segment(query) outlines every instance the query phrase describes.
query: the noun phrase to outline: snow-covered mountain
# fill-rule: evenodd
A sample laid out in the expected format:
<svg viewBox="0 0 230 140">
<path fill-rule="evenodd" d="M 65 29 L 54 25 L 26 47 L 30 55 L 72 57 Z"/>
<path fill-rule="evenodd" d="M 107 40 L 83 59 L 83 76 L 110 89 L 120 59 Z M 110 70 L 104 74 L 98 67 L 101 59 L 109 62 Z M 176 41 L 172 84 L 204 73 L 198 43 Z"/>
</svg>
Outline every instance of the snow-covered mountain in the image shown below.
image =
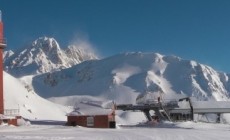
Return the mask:
<svg viewBox="0 0 230 140">
<path fill-rule="evenodd" d="M 47 100 L 42 98 L 35 93 L 35 92 L 24 85 L 17 79 L 8 74 L 8 73 L 4 72 L 4 105 L 6 110 L 9 109 L 14 109 L 19 110 L 19 113 L 22 117 L 33 120 L 58 120 L 63 121 L 67 120 L 65 115 L 71 111 L 72 111 L 72 109 L 58 104 L 53 103 Z"/>
<path fill-rule="evenodd" d="M 8 60 L 13 54 L 14 56 L 14 52 L 11 50 L 7 51 L 4 51 L 3 56 L 4 64 L 6 60 L 7 62 Z"/>
<path fill-rule="evenodd" d="M 52 97 L 72 95 L 89 95 L 115 100 L 120 103 L 135 103 L 136 97 L 141 94 L 150 94 L 150 96 L 159 96 L 159 94 L 163 95 L 165 99 L 189 96 L 194 97 L 198 100 L 215 100 L 219 101 L 228 100 L 230 89 L 230 84 L 229 77 L 230 75 L 216 71 L 211 67 L 195 62 L 196 61 L 185 60 L 175 56 L 165 56 L 155 53 L 127 53 L 117 55 L 100 60 L 95 60 L 87 61 L 69 68 L 58 71 L 35 76 L 30 83 L 31 85 L 38 94 L 44 97 Z"/>
<path fill-rule="evenodd" d="M 29 46 L 28 46 L 23 50 L 18 51 L 17 53 L 13 53 L 12 51 L 5 52 L 4 56 L 5 66 L 5 70 L 16 77 L 20 77 L 28 75 L 32 75 L 56 71 L 62 69 L 68 68 L 76 64 L 78 64 L 86 60 L 95 59 L 97 59 L 97 57 L 94 53 L 90 52 L 88 52 L 81 47 L 75 45 L 71 45 L 69 46 L 64 50 L 60 47 L 57 41 L 53 38 L 44 37 L 40 37 L 40 38 L 36 40 Z"/>
<path fill-rule="evenodd" d="M 94 110 L 94 111 L 103 110 L 109 100 L 114 100 L 118 103 L 136 103 L 136 98 L 140 95 L 144 95 L 143 97 L 154 99 L 161 95 L 165 99 L 173 99 L 188 96 L 193 97 L 198 100 L 208 100 L 225 101 L 229 100 L 230 85 L 229 74 L 218 72 L 208 66 L 195 62 L 196 61 L 185 60 L 175 56 L 166 56 L 156 53 L 132 53 L 120 54 L 100 60 L 89 60 L 65 69 L 60 69 L 46 73 L 38 73 L 34 75 L 27 75 L 16 79 L 4 72 L 4 77 L 6 97 L 6 104 L 11 108 L 17 108 L 18 105 L 22 114 L 28 118 L 49 119 L 51 118 L 50 113 L 53 110 L 59 114 L 56 119 L 61 120 L 65 119 L 64 114 L 71 109 L 53 104 L 37 95 L 39 95 L 50 100 L 50 101 L 67 106 L 76 106 L 80 108 L 79 111 L 82 113 Z M 119 121 L 124 123 L 128 121 L 133 122 L 137 122 L 144 119 L 144 115 L 139 113 L 137 119 L 133 120 L 129 118 L 130 113 L 118 112 L 117 117 Z M 16 86 L 12 89 L 12 85 Z M 42 108 L 48 108 L 45 110 Z"/>
</svg>

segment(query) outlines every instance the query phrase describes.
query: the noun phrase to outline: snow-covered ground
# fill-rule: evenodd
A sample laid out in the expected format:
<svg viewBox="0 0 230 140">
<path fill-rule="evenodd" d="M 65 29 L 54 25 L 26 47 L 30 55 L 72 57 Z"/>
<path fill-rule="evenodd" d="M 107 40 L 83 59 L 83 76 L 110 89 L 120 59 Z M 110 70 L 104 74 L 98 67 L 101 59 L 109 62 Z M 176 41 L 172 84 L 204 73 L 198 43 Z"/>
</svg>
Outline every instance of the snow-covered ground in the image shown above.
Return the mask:
<svg viewBox="0 0 230 140">
<path fill-rule="evenodd" d="M 187 122 L 182 123 L 166 124 L 158 126 L 153 127 L 147 126 L 127 126 L 123 127 L 119 126 L 115 129 L 101 129 L 78 127 L 74 127 L 51 125 L 36 125 L 16 127 L 10 126 L 0 126 L 0 140 L 15 140 L 13 139 L 21 140 L 77 140 L 109 140 L 164 140 L 218 140 L 230 140 L 230 125 L 222 124 L 201 123 Z"/>
</svg>

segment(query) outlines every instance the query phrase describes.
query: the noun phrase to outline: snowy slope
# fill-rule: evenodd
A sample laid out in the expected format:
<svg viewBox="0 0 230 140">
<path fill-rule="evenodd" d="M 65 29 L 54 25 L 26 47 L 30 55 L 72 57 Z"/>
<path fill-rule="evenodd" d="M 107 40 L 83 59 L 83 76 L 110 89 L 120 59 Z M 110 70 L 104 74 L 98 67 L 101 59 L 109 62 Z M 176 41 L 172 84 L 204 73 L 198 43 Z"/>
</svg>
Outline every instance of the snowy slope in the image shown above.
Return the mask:
<svg viewBox="0 0 230 140">
<path fill-rule="evenodd" d="M 48 100 L 44 99 L 39 96 L 27 85 L 26 86 L 19 80 L 4 72 L 4 100 L 5 110 L 19 109 L 19 114 L 23 117 L 32 120 L 38 120 L 36 121 L 45 120 L 49 120 L 56 121 L 54 120 L 62 121 L 66 121 L 67 119 L 66 115 L 68 114 L 77 108 L 77 112 L 80 114 L 107 114 L 112 112 L 111 107 L 112 109 L 112 101 L 106 100 L 99 97 L 85 96 L 67 96 L 59 98 L 51 98 Z M 117 111 L 116 119 L 118 123 L 127 124 L 135 123 L 136 124 L 141 121 L 146 119 L 143 113 L 135 113 L 141 117 L 135 118 L 130 117 L 132 113 L 127 112 Z M 59 104 L 52 103 L 54 102 Z M 27 77 L 28 79 L 31 77 Z"/>
<path fill-rule="evenodd" d="M 15 78 L 4 72 L 4 101 L 5 109 L 19 109 L 20 111 L 20 115 L 24 117 L 25 118 L 35 120 L 33 119 L 42 120 L 59 120 L 63 121 L 67 120 L 65 115 L 71 111 L 72 109 L 69 108 L 64 106 L 53 103 L 47 100 L 42 98 L 35 93 L 31 90 L 27 90 L 29 89 L 23 85 L 20 81 Z"/>
<path fill-rule="evenodd" d="M 16 77 L 18 77 L 43 73 L 50 72 L 62 69 L 68 68 L 74 65 L 82 62 L 86 60 L 95 59 L 97 59 L 97 56 L 91 52 L 88 52 L 80 46 L 72 45 L 71 45 L 65 50 L 61 49 L 57 41 L 53 38 L 44 37 L 40 37 L 40 38 L 34 41 L 31 45 L 27 47 L 23 50 L 19 50 L 18 52 L 13 54 L 11 51 L 5 52 L 4 58 L 5 64 L 5 70 Z"/>
<path fill-rule="evenodd" d="M 221 101 L 228 100 L 230 83 L 229 80 L 229 75 L 222 73 L 216 71 L 210 67 L 190 60 L 184 60 L 178 57 L 172 56 L 165 56 L 155 53 L 127 53 L 125 54 L 121 54 L 100 60 L 94 60 L 81 63 L 70 68 L 55 72 L 35 76 L 31 82 L 34 89 L 38 94 L 44 97 L 52 97 L 72 95 L 88 95 L 100 97 L 107 99 L 111 99 L 121 103 L 135 103 L 135 100 L 138 95 L 143 94 L 162 94 L 166 99 L 188 96 L 194 97 L 198 100 L 214 100 Z"/>
</svg>

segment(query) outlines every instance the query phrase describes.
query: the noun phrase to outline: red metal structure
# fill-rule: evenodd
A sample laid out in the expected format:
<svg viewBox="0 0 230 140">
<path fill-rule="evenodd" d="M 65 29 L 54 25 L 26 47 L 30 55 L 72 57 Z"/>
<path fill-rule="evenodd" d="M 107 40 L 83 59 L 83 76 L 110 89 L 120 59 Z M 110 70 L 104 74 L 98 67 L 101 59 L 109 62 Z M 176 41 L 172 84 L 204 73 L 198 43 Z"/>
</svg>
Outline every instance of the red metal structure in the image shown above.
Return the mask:
<svg viewBox="0 0 230 140">
<path fill-rule="evenodd" d="M 0 13 L 0 114 L 4 114 L 4 106 L 3 91 L 3 51 L 6 46 L 6 40 L 4 39 L 3 32 L 3 24 L 1 16 L 1 10 Z"/>
<path fill-rule="evenodd" d="M 0 124 L 2 123 L 6 123 L 10 125 L 14 125 L 17 126 L 18 124 L 18 119 L 21 119 L 21 116 L 15 115 L 9 116 L 5 116 L 5 111 L 13 111 L 11 110 L 5 110 L 4 107 L 4 101 L 3 84 L 3 53 L 4 49 L 7 45 L 6 43 L 6 39 L 4 38 L 3 29 L 2 14 L 0 10 Z"/>
</svg>

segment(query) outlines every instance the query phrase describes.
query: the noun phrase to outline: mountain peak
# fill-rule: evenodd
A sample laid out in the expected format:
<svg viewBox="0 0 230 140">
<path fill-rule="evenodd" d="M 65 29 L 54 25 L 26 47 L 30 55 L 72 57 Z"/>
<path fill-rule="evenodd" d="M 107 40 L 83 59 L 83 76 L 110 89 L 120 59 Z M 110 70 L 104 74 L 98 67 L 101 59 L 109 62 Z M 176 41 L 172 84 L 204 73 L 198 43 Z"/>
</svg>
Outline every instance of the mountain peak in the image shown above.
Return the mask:
<svg viewBox="0 0 230 140">
<path fill-rule="evenodd" d="M 4 51 L 3 56 L 4 62 L 8 60 L 5 59 L 7 59 L 13 55 L 14 55 L 14 52 L 11 50 L 7 50 L 9 51 Z"/>
<path fill-rule="evenodd" d="M 97 58 L 96 55 L 90 54 L 88 52 L 76 49 L 76 48 L 70 46 L 65 50 L 61 49 L 60 45 L 58 43 L 54 38 L 44 37 L 40 37 L 34 41 L 28 46 L 23 50 L 8 57 L 5 57 L 5 70 L 15 76 L 18 77 L 26 75 L 30 75 L 43 73 L 55 71 L 62 69 L 71 67 L 72 66 L 80 63 L 86 60 L 95 59 Z"/>
<path fill-rule="evenodd" d="M 72 61 L 79 61 L 75 63 L 77 63 L 85 61 L 85 60 L 98 59 L 97 55 L 91 51 L 89 51 L 86 49 L 82 47 L 79 47 L 75 45 L 69 45 L 65 51 L 65 52 L 67 56 L 67 57 L 72 58 Z"/>
<path fill-rule="evenodd" d="M 61 50 L 59 45 L 57 41 L 53 38 L 43 37 L 41 37 L 32 42 L 31 46 L 31 50 L 34 51 L 37 49 L 41 49 L 44 53 L 48 54 L 52 53 L 53 54 Z"/>
</svg>

